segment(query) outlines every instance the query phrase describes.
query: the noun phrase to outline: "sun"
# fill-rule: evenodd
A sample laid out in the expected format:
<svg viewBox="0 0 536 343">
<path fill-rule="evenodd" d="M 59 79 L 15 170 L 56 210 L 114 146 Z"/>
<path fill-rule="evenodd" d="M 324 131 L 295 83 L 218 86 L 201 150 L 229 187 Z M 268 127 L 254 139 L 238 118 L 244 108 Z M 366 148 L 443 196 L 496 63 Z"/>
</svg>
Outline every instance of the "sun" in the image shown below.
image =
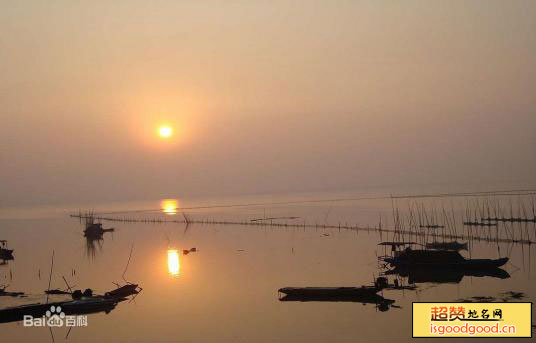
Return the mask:
<svg viewBox="0 0 536 343">
<path fill-rule="evenodd" d="M 160 137 L 164 138 L 168 138 L 172 136 L 173 134 L 173 129 L 169 126 L 161 126 L 159 129 L 159 133 Z"/>
</svg>

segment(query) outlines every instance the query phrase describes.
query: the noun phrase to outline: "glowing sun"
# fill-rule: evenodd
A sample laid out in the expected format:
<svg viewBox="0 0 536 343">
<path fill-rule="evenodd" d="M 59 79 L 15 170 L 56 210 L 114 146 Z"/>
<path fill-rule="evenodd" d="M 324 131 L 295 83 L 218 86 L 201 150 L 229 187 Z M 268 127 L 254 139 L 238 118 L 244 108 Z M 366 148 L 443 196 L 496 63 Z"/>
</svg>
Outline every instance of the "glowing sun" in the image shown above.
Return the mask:
<svg viewBox="0 0 536 343">
<path fill-rule="evenodd" d="M 164 138 L 168 138 L 172 136 L 173 134 L 173 129 L 169 126 L 164 126 L 160 127 L 158 132 L 160 137 Z"/>
</svg>

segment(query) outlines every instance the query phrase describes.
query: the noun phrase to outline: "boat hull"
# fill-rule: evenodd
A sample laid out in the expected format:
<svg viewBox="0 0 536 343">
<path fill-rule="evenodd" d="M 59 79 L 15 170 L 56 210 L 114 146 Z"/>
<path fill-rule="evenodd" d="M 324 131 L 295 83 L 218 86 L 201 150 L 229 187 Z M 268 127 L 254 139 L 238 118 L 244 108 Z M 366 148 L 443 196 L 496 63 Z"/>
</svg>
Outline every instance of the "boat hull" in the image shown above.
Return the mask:
<svg viewBox="0 0 536 343">
<path fill-rule="evenodd" d="M 40 303 L 24 305 L 0 310 L 0 323 L 4 323 L 20 321 L 24 320 L 24 316 L 31 316 L 35 318 L 39 318 L 45 316 L 46 312 L 50 310 L 51 306 L 60 307 L 62 312 L 68 315 L 75 315 L 88 314 L 102 312 L 108 312 L 112 311 L 120 300 L 116 299 L 109 299 L 101 297 L 92 297 L 94 298 L 57 302 L 45 304 Z"/>
<path fill-rule="evenodd" d="M 325 302 L 353 302 L 358 303 L 369 304 L 394 303 L 394 300 L 386 299 L 381 296 L 377 294 L 366 294 L 368 295 L 348 296 L 344 296 L 340 295 L 334 296 L 315 296 L 293 295 L 285 295 L 278 300 L 285 302 Z"/>
<path fill-rule="evenodd" d="M 497 268 L 502 266 L 508 262 L 509 258 L 489 259 L 470 259 L 462 261 L 456 262 L 429 262 L 409 261 L 404 259 L 400 259 L 395 257 L 396 258 L 388 258 L 384 260 L 393 266 L 400 267 L 418 267 L 429 268 L 460 269 L 488 269 Z"/>
<path fill-rule="evenodd" d="M 13 259 L 13 251 L 15 250 L 7 249 L 1 249 L 0 252 L 0 259 L 4 259 L 5 260 L 9 259 Z"/>
<path fill-rule="evenodd" d="M 476 269 L 472 268 L 468 269 L 464 268 L 453 268 L 449 269 L 432 267 L 417 267 L 399 266 L 386 272 L 385 275 L 397 275 L 408 278 L 408 282 L 411 284 L 422 283 L 427 283 L 444 284 L 448 283 L 455 284 L 460 283 L 465 276 L 472 277 L 489 277 L 503 279 L 509 278 L 511 276 L 505 270 L 498 268 L 494 268 Z"/>
<path fill-rule="evenodd" d="M 333 298 L 338 297 L 347 297 L 366 296 L 370 296 L 375 295 L 379 290 L 375 287 L 286 287 L 279 289 L 279 292 L 285 294 L 289 296 L 298 297 L 320 297 L 329 297 Z"/>
</svg>

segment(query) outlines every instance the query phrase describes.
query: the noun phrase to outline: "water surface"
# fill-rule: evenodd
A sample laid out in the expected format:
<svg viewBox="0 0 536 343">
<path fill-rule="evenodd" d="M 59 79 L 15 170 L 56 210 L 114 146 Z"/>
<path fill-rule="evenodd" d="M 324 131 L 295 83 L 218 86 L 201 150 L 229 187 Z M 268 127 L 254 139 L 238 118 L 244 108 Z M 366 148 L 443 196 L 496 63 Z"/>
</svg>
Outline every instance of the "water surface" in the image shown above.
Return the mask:
<svg viewBox="0 0 536 343">
<path fill-rule="evenodd" d="M 73 329 L 69 336 L 71 342 L 101 341 L 262 342 L 415 342 L 411 337 L 411 302 L 416 301 L 449 301 L 476 296 L 497 296 L 508 291 L 524 292 L 527 296 L 524 301 L 534 301 L 534 246 L 507 243 L 473 242 L 467 256 L 489 258 L 508 256 L 512 260 L 503 268 L 510 274 L 510 278 L 460 276 L 448 283 L 432 282 L 418 283 L 416 291 L 383 291 L 383 297 L 395 300 L 395 307 L 381 312 L 376 305 L 356 302 L 283 302 L 279 300 L 277 289 L 288 286 L 356 286 L 370 284 L 382 269 L 376 258 L 387 252 L 376 245 L 381 241 L 394 238 L 392 233 L 363 230 L 348 230 L 337 226 L 377 226 L 381 214 L 384 227 L 392 227 L 391 200 L 342 201 L 186 210 L 191 220 L 211 219 L 245 221 L 258 218 L 295 216 L 300 218 L 278 220 L 283 223 L 307 223 L 307 227 L 288 227 L 228 225 L 175 224 L 104 222 L 104 228 L 114 227 L 116 232 L 104 234 L 104 240 L 89 242 L 83 237 L 83 224 L 67 215 L 69 207 L 34 211 L 5 212 L 0 222 L 1 239 L 7 239 L 16 259 L 0 266 L 0 284 L 9 284 L 9 290 L 28 292 L 29 298 L 0 298 L 1 307 L 43 300 L 43 291 L 47 288 L 52 251 L 56 254 L 51 288 L 66 288 L 62 276 L 78 289 L 91 288 L 100 293 L 116 288 L 114 282 L 124 284 L 122 277 L 132 246 L 133 253 L 125 278 L 140 285 L 144 290 L 133 300 L 120 303 L 112 312 L 89 315 L 87 327 Z M 48 328 L 24 328 L 21 323 L 1 324 L 0 340 L 12 342 L 52 341 Z M 268 198 L 188 200 L 178 199 L 178 206 L 188 207 L 218 204 L 281 202 L 302 198 L 289 196 L 282 199 Z M 167 208 L 160 199 L 138 204 L 100 204 L 93 208 L 99 211 Z M 181 220 L 182 214 L 168 206 L 166 213 L 151 211 L 112 214 L 117 217 L 174 219 Z M 55 341 L 63 341 L 68 329 L 53 329 Z M 196 247 L 197 251 L 184 255 L 183 250 Z M 334 194 L 323 198 L 335 199 L 340 195 Z M 327 223 L 338 228 L 322 228 Z M 516 338 L 515 342 L 531 341 Z M 310 227 L 314 223 L 320 227 Z"/>
</svg>

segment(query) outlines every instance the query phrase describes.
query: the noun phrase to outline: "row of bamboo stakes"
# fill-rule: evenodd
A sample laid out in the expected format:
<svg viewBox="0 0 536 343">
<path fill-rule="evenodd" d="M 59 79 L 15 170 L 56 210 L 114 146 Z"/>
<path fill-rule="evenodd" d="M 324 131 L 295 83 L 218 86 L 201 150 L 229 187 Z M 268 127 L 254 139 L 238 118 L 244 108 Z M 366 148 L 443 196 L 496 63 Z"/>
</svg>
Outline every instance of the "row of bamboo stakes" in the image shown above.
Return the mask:
<svg viewBox="0 0 536 343">
<path fill-rule="evenodd" d="M 406 200 L 404 204 L 399 204 L 400 199 L 392 198 L 392 208 L 393 226 L 389 228 L 384 227 L 381 214 L 378 225 L 374 226 L 353 225 L 346 223 L 330 224 L 308 223 L 304 220 L 299 222 L 297 217 L 263 218 L 251 220 L 191 219 L 182 211 L 183 219 L 144 218 L 109 216 L 100 216 L 96 213 L 91 212 L 72 214 L 71 217 L 90 220 L 131 223 L 139 223 L 162 224 L 166 223 L 208 225 L 228 225 L 254 227 L 292 228 L 305 229 L 329 229 L 384 232 L 393 234 L 393 238 L 403 240 L 418 239 L 425 242 L 431 240 L 462 240 L 503 243 L 536 244 L 536 210 L 534 197 L 519 197 L 516 203 L 509 198 L 506 205 L 500 199 L 489 197 L 466 202 L 465 207 L 462 211 L 461 221 L 452 201 L 447 208 L 443 202 L 440 206 L 428 205 L 422 202 Z M 278 221 L 277 219 L 292 219 L 291 223 Z M 401 211 L 402 206 L 407 209 Z"/>
<path fill-rule="evenodd" d="M 437 238 L 438 236 L 446 238 L 486 240 L 492 242 L 507 242 L 529 244 L 535 243 L 536 237 L 536 200 L 532 197 L 519 197 L 516 204 L 518 208 L 514 209 L 514 203 L 511 197 L 507 199 L 507 205 L 500 198 L 478 198 L 472 201 L 467 201 L 461 215 L 461 220 L 457 220 L 456 211 L 451 201 L 448 210 L 443 202 L 437 207 L 432 204 L 431 208 L 427 208 L 424 203 L 410 202 L 406 204 L 407 210 L 402 213 L 397 203 L 392 200 L 392 215 L 394 219 L 394 232 L 398 236 L 428 237 Z"/>
</svg>

